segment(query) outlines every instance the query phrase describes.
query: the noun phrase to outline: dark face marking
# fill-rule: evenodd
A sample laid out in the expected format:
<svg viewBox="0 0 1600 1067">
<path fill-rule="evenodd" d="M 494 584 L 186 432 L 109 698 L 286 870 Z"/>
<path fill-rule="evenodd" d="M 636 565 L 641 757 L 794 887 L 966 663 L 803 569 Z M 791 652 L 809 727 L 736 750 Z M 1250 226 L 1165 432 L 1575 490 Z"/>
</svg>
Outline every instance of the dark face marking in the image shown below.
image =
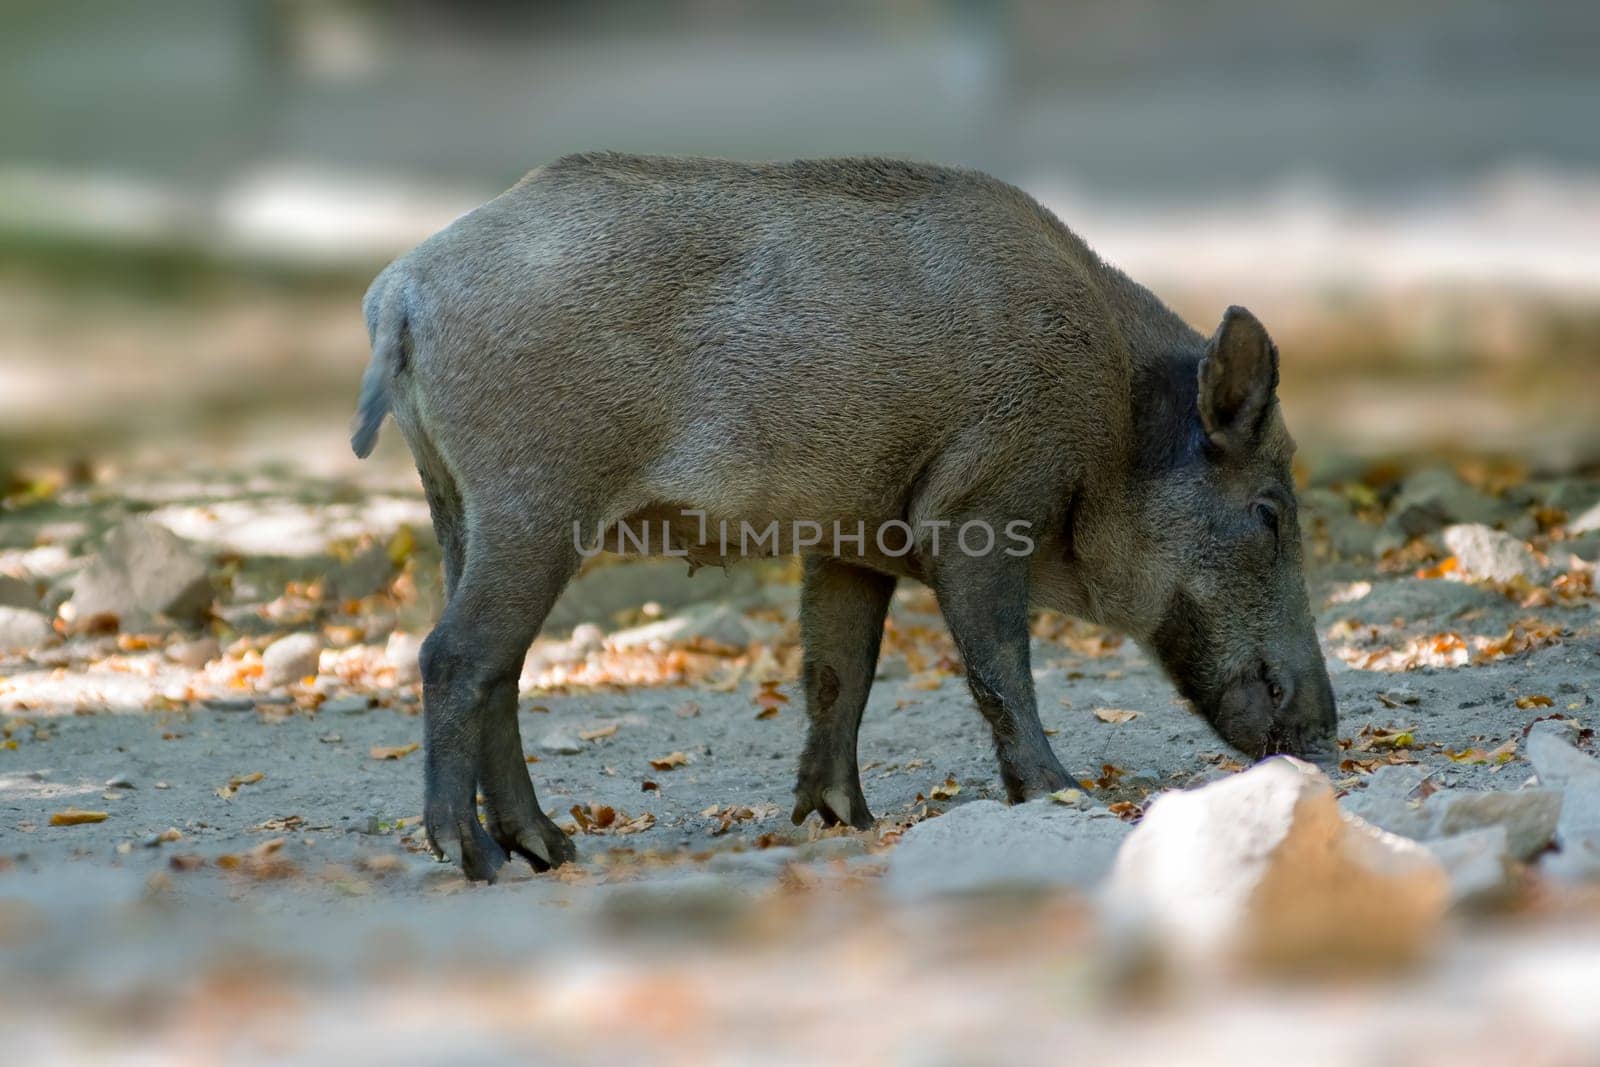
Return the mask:
<svg viewBox="0 0 1600 1067">
<path fill-rule="evenodd" d="M 1152 361 L 1137 369 L 1133 395 L 1136 442 L 1135 468 L 1145 477 L 1205 461 L 1213 450 L 1201 424 L 1198 405 L 1198 355 L 1176 355 L 1169 358 Z"/>
<path fill-rule="evenodd" d="M 1226 742 L 1255 759 L 1282 750 L 1316 759 L 1332 754 L 1336 712 L 1305 591 L 1290 461 L 1293 449 L 1275 400 L 1277 354 L 1257 322 L 1240 309 L 1231 309 L 1217 335 L 1204 351 L 1174 352 L 1137 370 L 1132 402 L 1137 444 L 1131 490 L 1141 501 L 1137 542 L 1151 560 L 1151 572 L 1170 576 L 1166 604 L 1146 642 L 1181 694 L 1192 703 Z"/>
</svg>

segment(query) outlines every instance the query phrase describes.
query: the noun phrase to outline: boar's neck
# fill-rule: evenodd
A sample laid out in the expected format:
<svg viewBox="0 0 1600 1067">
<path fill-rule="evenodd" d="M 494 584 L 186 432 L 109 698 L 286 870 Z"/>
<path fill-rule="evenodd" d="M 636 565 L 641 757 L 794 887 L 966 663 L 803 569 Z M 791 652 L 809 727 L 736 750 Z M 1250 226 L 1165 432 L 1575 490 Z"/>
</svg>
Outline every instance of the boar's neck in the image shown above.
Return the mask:
<svg viewBox="0 0 1600 1067">
<path fill-rule="evenodd" d="M 1102 457 L 1101 480 L 1074 502 L 1071 536 L 1074 563 L 1070 612 L 1139 637 L 1165 586 L 1160 564 L 1140 541 L 1140 512 L 1147 484 L 1203 456 L 1204 439 L 1197 408 L 1197 375 L 1206 340 L 1147 290 L 1113 268 L 1105 267 L 1100 291 L 1127 347 L 1129 368 L 1127 430 L 1106 440 L 1112 454 Z"/>
</svg>

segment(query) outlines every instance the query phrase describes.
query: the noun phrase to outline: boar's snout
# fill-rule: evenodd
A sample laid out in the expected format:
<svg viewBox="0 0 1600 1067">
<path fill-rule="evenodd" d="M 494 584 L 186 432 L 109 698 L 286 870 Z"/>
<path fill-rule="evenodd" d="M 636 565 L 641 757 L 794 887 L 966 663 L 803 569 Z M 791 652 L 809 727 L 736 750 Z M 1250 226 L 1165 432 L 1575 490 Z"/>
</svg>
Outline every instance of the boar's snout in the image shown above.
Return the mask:
<svg viewBox="0 0 1600 1067">
<path fill-rule="evenodd" d="M 1335 704 L 1327 672 L 1319 657 L 1314 663 L 1287 669 L 1265 665 L 1223 687 L 1211 716 L 1218 733 L 1241 752 L 1258 760 L 1274 754 L 1290 754 L 1326 768 L 1334 764 L 1337 750 Z"/>
</svg>

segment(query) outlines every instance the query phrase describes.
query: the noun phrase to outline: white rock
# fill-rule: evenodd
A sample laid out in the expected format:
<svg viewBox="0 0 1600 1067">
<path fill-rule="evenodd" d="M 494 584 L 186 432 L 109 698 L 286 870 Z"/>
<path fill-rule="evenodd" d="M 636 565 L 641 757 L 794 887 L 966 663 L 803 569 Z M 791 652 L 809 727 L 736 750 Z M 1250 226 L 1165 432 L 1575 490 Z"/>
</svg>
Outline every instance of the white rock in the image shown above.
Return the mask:
<svg viewBox="0 0 1600 1067">
<path fill-rule="evenodd" d="M 567 651 L 574 658 L 580 658 L 603 650 L 605 636 L 600 627 L 592 623 L 582 623 L 574 628 L 567 643 Z"/>
<path fill-rule="evenodd" d="M 158 524 L 137 519 L 125 522 L 109 532 L 98 555 L 74 581 L 71 605 L 74 619 L 82 621 L 108 616 L 115 617 L 124 631 L 147 626 L 162 616 L 175 620 L 196 621 L 204 617 L 212 601 L 207 560 L 189 544 Z"/>
<path fill-rule="evenodd" d="M 1596 503 L 1580 515 L 1570 521 L 1567 527 L 1569 534 L 1576 535 L 1600 531 L 1600 503 Z"/>
<path fill-rule="evenodd" d="M 420 680 L 420 669 L 419 660 L 422 638 L 416 635 L 395 631 L 389 635 L 385 650 L 385 659 L 395 671 L 397 684 L 406 685 L 413 684 Z"/>
<path fill-rule="evenodd" d="M 1436 793 L 1424 804 L 1427 810 L 1437 813 L 1428 836 L 1444 838 L 1491 827 L 1502 828 L 1506 836 L 1506 849 L 1511 858 L 1525 862 L 1543 851 L 1555 835 L 1564 805 L 1562 791 L 1548 787 L 1510 791 L 1451 791 Z"/>
<path fill-rule="evenodd" d="M 55 636 L 51 623 L 48 617 L 39 612 L 17 607 L 0 606 L 0 652 L 12 652 L 29 651 L 41 646 Z"/>
<path fill-rule="evenodd" d="M 1496 825 L 1426 842 L 1426 847 L 1445 869 L 1449 880 L 1451 907 L 1490 904 L 1505 896 L 1511 888 L 1511 857 L 1508 852 L 1507 835 L 1504 826 Z"/>
<path fill-rule="evenodd" d="M 1500 791 L 1440 790 L 1424 798 L 1416 795 L 1427 773 L 1415 765 L 1385 765 L 1374 772 L 1364 790 L 1353 791 L 1340 802 L 1343 809 L 1383 830 L 1425 843 L 1490 827 L 1503 827 L 1506 837 L 1510 857 L 1524 862 L 1546 849 L 1554 835 L 1563 805 L 1562 791 L 1548 788 L 1528 788 Z"/>
<path fill-rule="evenodd" d="M 938 896 L 1047 891 L 1064 887 L 1086 889 L 1097 885 L 1108 872 L 1130 827 L 1104 809 L 1082 810 L 1045 799 L 1011 807 L 992 800 L 979 800 L 956 807 L 943 816 L 914 825 L 890 854 L 884 887 L 893 895 L 906 900 Z"/>
<path fill-rule="evenodd" d="M 261 686 L 269 688 L 294 683 L 317 674 L 319 670 L 319 658 L 324 644 L 319 635 L 310 633 L 294 633 L 279 639 L 268 646 L 262 653 L 263 673 L 260 680 Z"/>
<path fill-rule="evenodd" d="M 1310 764 L 1279 756 L 1198 790 L 1163 793 L 1151 806 L 1118 855 L 1107 893 L 1107 902 L 1125 922 L 1141 926 L 1145 943 L 1163 948 L 1178 963 L 1199 967 L 1251 965 L 1291 969 L 1385 965 L 1413 958 L 1428 946 L 1449 903 L 1449 884 L 1442 866 L 1423 847 L 1341 811 L 1326 777 Z"/>
<path fill-rule="evenodd" d="M 538 743 L 540 748 L 547 753 L 567 755 L 577 754 L 585 751 L 585 745 L 575 737 L 559 732 L 552 732 L 543 736 Z"/>
<path fill-rule="evenodd" d="M 620 650 L 639 648 L 665 648 L 675 645 L 700 641 L 735 649 L 744 649 L 751 639 L 751 631 L 741 613 L 725 604 L 693 607 L 669 619 L 617 632 L 608 640 L 611 647 Z"/>
<path fill-rule="evenodd" d="M 1556 842 L 1560 851 L 1544 858 L 1539 867 L 1554 876 L 1566 880 L 1600 880 L 1600 762 L 1582 753 L 1562 738 L 1558 729 L 1536 729 L 1529 734 L 1526 751 L 1542 785 L 1558 787 L 1563 791 L 1564 801 L 1556 832 Z"/>
<path fill-rule="evenodd" d="M 1507 582 L 1520 578 L 1536 578 L 1543 568 L 1524 543 L 1511 535 L 1480 524 L 1448 526 L 1443 533 L 1443 540 L 1450 553 L 1456 557 L 1459 575 L 1471 579 Z"/>
</svg>

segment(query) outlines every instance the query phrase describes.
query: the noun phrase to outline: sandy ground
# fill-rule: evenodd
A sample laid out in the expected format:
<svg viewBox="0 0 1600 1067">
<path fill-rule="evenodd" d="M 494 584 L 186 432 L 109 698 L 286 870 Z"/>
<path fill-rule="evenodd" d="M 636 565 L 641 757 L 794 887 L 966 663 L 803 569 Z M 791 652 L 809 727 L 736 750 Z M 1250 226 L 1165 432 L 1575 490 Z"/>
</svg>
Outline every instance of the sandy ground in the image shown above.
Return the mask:
<svg viewBox="0 0 1600 1067">
<path fill-rule="evenodd" d="M 907 900 L 882 881 L 905 827 L 980 798 L 1003 798 L 987 740 L 925 591 L 902 589 L 861 736 L 864 787 L 879 824 L 863 834 L 789 824 L 790 788 L 805 725 L 794 670 L 794 572 L 777 564 L 683 578 L 665 563 L 607 566 L 578 581 L 528 663 L 520 714 L 525 748 L 543 806 L 576 831 L 580 864 L 541 876 L 514 862 L 495 887 L 472 887 L 421 849 L 420 692 L 386 656 L 390 633 L 423 634 L 436 597 L 435 560 L 424 532 L 386 592 L 331 607 L 309 585 L 367 538 L 392 546 L 396 529 L 423 521 L 416 497 L 262 475 L 253 479 L 153 479 L 110 493 L 68 493 L 5 524 L 0 569 L 67 569 L 108 524 L 143 509 L 208 549 L 229 576 L 218 603 L 221 655 L 199 669 L 174 662 L 174 634 L 82 636 L 0 662 L 0 1039 L 26 1063 L 185 1057 L 236 1061 L 636 1060 L 955 1063 L 1085 1056 L 1131 1062 L 1600 1062 L 1600 1032 L 1590 994 L 1600 980 L 1600 913 L 1590 892 L 1528 875 L 1512 914 L 1459 919 L 1437 955 L 1407 975 L 1334 987 L 1231 986 L 1153 999 L 1128 985 L 1089 891 L 942 901 L 936 882 Z M 1600 725 L 1600 621 L 1593 596 L 1541 598 L 1440 578 L 1315 548 L 1312 589 L 1350 751 L 1335 784 L 1359 792 L 1375 766 L 1414 759 L 1444 788 L 1516 788 L 1532 773 L 1519 748 L 1528 726 L 1552 715 Z M 1239 766 L 1138 650 L 1086 627 L 1048 618 L 1038 624 L 1034 660 L 1041 714 L 1059 755 L 1098 801 L 1134 817 L 1152 793 L 1210 780 Z M 617 650 L 617 635 L 639 622 L 688 616 L 710 601 L 732 605 L 751 638 L 743 650 L 696 643 Z M 316 680 L 258 690 L 250 669 L 262 644 L 297 628 L 327 639 Z M 564 631 L 579 621 L 600 626 L 605 645 L 574 650 Z M 50 817 L 68 808 L 106 812 L 102 822 L 56 827 Z M 1413 746 L 1390 752 L 1371 739 L 1406 729 Z M 1138 711 L 1129 721 L 1103 722 L 1096 709 Z"/>
</svg>

